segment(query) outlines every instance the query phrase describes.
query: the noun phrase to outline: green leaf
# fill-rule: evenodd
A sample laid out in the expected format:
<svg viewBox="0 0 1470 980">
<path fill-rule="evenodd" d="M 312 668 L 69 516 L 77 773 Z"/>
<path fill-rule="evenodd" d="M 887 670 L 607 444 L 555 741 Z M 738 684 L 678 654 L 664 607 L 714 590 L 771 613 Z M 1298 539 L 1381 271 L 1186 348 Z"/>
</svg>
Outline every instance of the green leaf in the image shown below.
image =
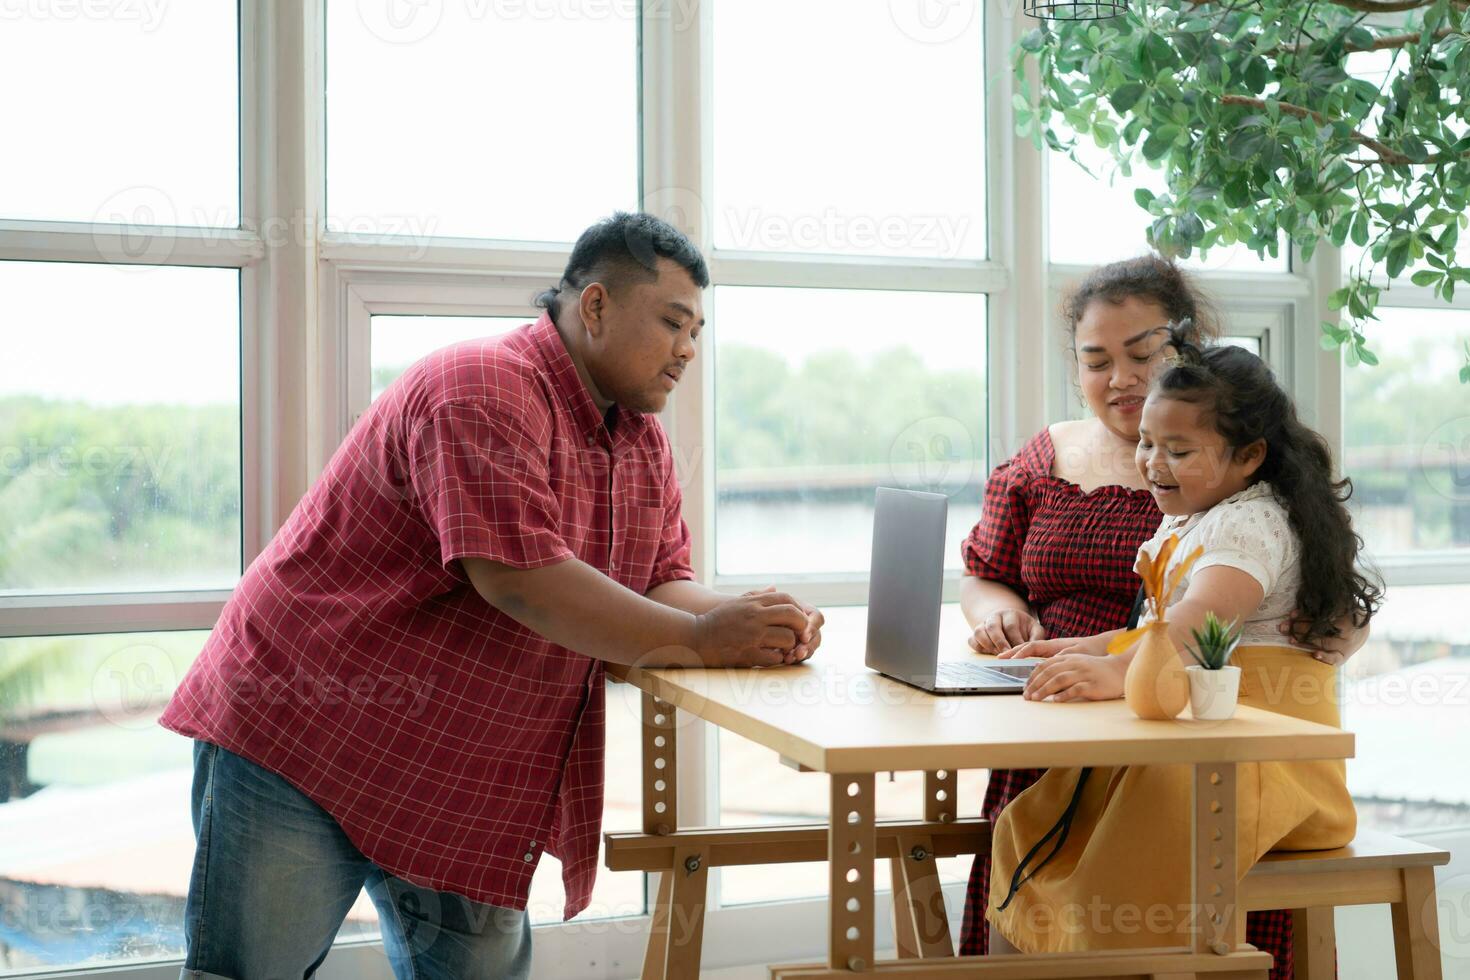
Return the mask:
<svg viewBox="0 0 1470 980">
<path fill-rule="evenodd" d="M 1140 82 L 1130 82 L 1119 87 L 1110 94 L 1109 100 L 1116 111 L 1121 114 L 1129 112 L 1141 99 L 1145 91 L 1145 86 Z"/>
<path fill-rule="evenodd" d="M 1141 207 L 1146 209 L 1155 198 L 1155 193 L 1147 188 L 1137 188 L 1134 192 L 1134 197 L 1137 204 Z"/>
<path fill-rule="evenodd" d="M 1246 66 L 1243 78 L 1244 83 L 1248 91 L 1254 95 L 1258 95 L 1264 90 L 1270 79 L 1269 69 L 1264 59 L 1256 57 L 1250 60 Z"/>
<path fill-rule="evenodd" d="M 1429 270 L 1421 270 L 1414 273 L 1411 278 L 1411 282 L 1417 286 L 1429 286 L 1439 281 L 1443 276 L 1443 274 L 1431 269 Z"/>
<path fill-rule="evenodd" d="M 1410 241 L 1409 237 L 1403 237 L 1394 243 L 1388 250 L 1386 254 L 1386 271 L 1390 279 L 1397 278 L 1405 268 L 1410 258 Z"/>
<path fill-rule="evenodd" d="M 1167 154 L 1180 128 L 1170 123 L 1150 134 L 1143 144 L 1142 151 L 1144 158 L 1152 162 L 1160 159 Z"/>
<path fill-rule="evenodd" d="M 1363 364 L 1370 366 L 1377 366 L 1380 362 L 1374 353 L 1365 347 L 1359 345 L 1356 351 L 1358 357 Z"/>
<path fill-rule="evenodd" d="M 1239 161 L 1248 160 L 1262 152 L 1271 142 L 1270 134 L 1261 129 L 1237 129 L 1226 138 L 1225 151 L 1230 158 Z"/>
</svg>

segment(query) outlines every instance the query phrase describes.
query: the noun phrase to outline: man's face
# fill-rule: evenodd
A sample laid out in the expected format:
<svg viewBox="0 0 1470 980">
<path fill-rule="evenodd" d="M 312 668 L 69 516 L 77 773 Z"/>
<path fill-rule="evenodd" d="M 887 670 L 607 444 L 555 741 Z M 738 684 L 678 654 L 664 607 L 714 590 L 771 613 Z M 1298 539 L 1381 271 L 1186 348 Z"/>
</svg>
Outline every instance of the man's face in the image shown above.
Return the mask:
<svg viewBox="0 0 1470 980">
<path fill-rule="evenodd" d="M 603 295 L 596 324 L 587 323 L 590 336 L 586 366 L 596 387 L 604 396 L 628 411 L 659 413 L 696 353 L 696 340 L 704 326 L 701 291 L 686 270 L 670 259 L 658 258 L 656 280 L 621 285 Z"/>
</svg>

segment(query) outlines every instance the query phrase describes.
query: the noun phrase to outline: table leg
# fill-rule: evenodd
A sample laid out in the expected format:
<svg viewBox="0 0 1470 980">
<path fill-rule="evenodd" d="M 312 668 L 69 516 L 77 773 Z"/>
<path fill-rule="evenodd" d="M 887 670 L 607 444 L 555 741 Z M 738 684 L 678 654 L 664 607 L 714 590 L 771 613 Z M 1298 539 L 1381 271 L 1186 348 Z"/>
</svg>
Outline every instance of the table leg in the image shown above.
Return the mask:
<svg viewBox="0 0 1470 980">
<path fill-rule="evenodd" d="M 954 953 L 936 862 L 932 838 L 926 835 L 900 835 L 897 840 L 898 856 L 893 859 L 894 907 L 899 956 L 925 958 L 952 957 Z"/>
<path fill-rule="evenodd" d="M 875 924 L 873 872 L 875 867 L 876 833 L 874 818 L 874 774 L 834 774 L 830 776 L 829 884 L 829 968 L 862 972 L 871 969 L 874 959 L 874 928 Z"/>
<path fill-rule="evenodd" d="M 658 889 L 650 921 L 650 931 L 641 977 L 645 980 L 673 980 L 677 978 L 697 978 L 700 959 L 708 861 L 701 851 L 675 848 L 675 866 L 661 872 Z M 676 718 L 673 706 L 645 692 L 642 697 L 642 804 L 644 833 L 665 836 L 678 829 L 676 765 Z"/>
<path fill-rule="evenodd" d="M 668 835 L 678 828 L 677 811 L 676 749 L 675 711 L 673 706 L 645 692 L 642 696 L 642 794 L 643 832 L 649 834 Z"/>
<path fill-rule="evenodd" d="M 1236 868 L 1236 765 L 1232 763 L 1195 764 L 1193 789 L 1194 805 L 1192 890 L 1193 920 L 1192 950 L 1197 953 L 1212 952 L 1223 956 L 1236 948 L 1236 917 L 1245 914 L 1238 910 Z"/>
</svg>

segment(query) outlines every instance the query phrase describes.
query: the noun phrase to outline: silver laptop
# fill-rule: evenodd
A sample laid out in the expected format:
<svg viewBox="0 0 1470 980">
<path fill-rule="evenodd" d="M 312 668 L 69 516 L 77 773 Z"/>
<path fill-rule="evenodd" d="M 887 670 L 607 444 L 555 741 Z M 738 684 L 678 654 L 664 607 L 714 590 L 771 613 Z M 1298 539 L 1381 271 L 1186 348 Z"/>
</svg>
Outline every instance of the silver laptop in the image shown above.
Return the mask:
<svg viewBox="0 0 1470 980">
<path fill-rule="evenodd" d="M 1007 660 L 991 665 L 974 662 L 939 662 L 938 656 L 947 506 L 947 497 L 938 494 L 878 487 L 876 494 L 867 630 L 866 665 L 884 675 L 936 694 L 1020 694 L 1038 659 Z"/>
</svg>

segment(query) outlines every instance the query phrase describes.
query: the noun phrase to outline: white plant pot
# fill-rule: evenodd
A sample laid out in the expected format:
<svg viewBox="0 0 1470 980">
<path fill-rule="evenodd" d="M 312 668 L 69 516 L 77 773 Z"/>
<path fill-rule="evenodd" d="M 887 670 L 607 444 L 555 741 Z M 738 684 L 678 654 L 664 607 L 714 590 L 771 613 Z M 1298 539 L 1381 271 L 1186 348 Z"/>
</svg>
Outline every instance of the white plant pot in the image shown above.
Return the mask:
<svg viewBox="0 0 1470 980">
<path fill-rule="evenodd" d="M 1191 711 L 1194 718 L 1201 720 L 1223 720 L 1233 716 L 1238 699 L 1240 668 L 1236 666 L 1226 666 L 1218 670 L 1210 670 L 1198 665 L 1185 667 L 1189 682 Z"/>
</svg>

